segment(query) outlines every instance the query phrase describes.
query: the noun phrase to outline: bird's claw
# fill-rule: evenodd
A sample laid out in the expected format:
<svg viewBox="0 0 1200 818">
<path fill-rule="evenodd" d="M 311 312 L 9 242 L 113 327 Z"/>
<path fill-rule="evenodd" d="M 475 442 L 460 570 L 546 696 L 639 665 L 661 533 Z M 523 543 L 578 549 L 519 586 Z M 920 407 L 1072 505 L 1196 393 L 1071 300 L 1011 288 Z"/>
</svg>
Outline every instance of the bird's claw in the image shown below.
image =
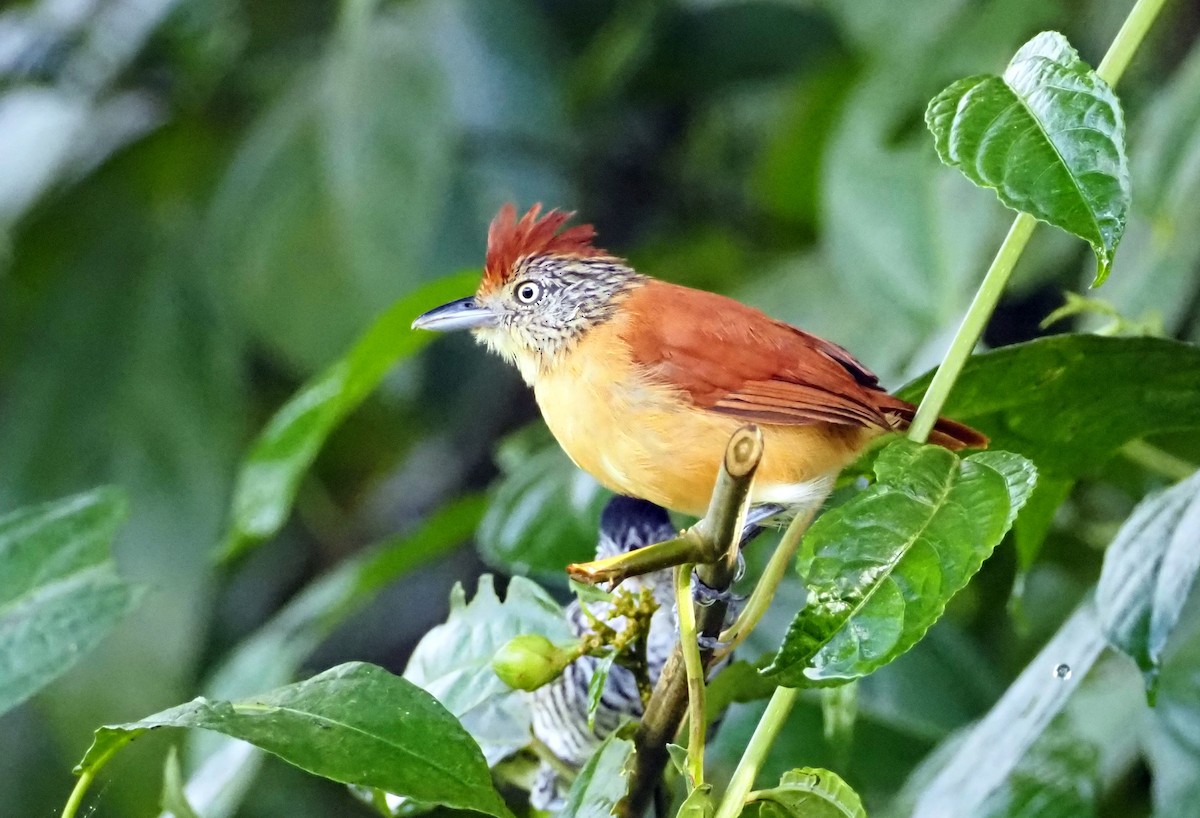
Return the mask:
<svg viewBox="0 0 1200 818">
<path fill-rule="evenodd" d="M 729 590 L 719 590 L 711 587 L 700 578 L 697 572 L 693 570 L 691 578 L 692 597 L 696 604 L 702 607 L 708 607 L 719 601 L 725 603 L 730 607 L 734 607 L 744 600 L 744 596 L 738 595 Z M 739 552 L 734 582 L 744 574 L 745 568 L 744 560 Z"/>
</svg>

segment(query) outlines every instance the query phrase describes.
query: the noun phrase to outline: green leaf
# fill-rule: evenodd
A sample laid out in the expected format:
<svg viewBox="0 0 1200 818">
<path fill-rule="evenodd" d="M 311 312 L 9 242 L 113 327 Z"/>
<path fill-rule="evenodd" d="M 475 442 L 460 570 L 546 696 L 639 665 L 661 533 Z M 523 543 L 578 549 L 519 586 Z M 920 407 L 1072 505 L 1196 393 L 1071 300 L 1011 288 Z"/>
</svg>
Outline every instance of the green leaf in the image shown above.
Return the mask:
<svg viewBox="0 0 1200 818">
<path fill-rule="evenodd" d="M 1040 477 L 1038 483 L 1014 525 L 1014 541 L 1018 563 L 1018 570 L 1023 573 L 1030 570 L 1052 525 L 1056 512 L 1069 495 L 1074 486 L 1074 481 L 1069 479 Z"/>
<path fill-rule="evenodd" d="M 1152 699 L 1164 649 L 1179 619 L 1200 566 L 1200 472 L 1167 490 L 1142 501 L 1127 520 L 1106 552 L 1096 597 L 1096 602 L 1105 634 L 1111 644 L 1131 656 L 1142 670 Z"/>
<path fill-rule="evenodd" d="M 431 693 L 457 718 L 482 748 L 489 764 L 494 764 L 529 743 L 532 720 L 529 695 L 511 688 L 498 678 L 491 664 L 496 651 L 520 634 L 539 634 L 558 644 L 572 638 L 562 608 L 535 583 L 517 576 L 510 581 L 504 601 L 496 595 L 491 575 L 481 576 L 475 597 L 467 605 L 462 585 L 456 585 L 451 594 L 451 610 L 447 621 L 428 632 L 414 650 L 403 676 Z"/>
<path fill-rule="evenodd" d="M 1131 440 L 1161 432 L 1200 428 L 1200 347 L 1159 338 L 1110 338 L 1083 334 L 1054 336 L 1011 346 L 971 357 L 951 393 L 942 413 L 980 429 L 991 437 L 993 448 L 1016 452 L 1036 462 L 1039 473 L 1065 478 L 1094 474 L 1116 450 Z M 906 400 L 919 401 L 932 377 L 931 372 L 898 392 Z"/>
<path fill-rule="evenodd" d="M 982 818 L 1092 818 L 1096 815 L 1099 784 L 1097 748 L 1077 734 L 1064 720 L 1060 720 L 1037 741 L 1013 771 L 1008 781 L 988 798 L 977 814 Z"/>
<path fill-rule="evenodd" d="M 184 789 L 182 772 L 178 756 L 178 748 L 173 744 L 170 749 L 164 766 L 163 785 L 163 791 L 161 797 L 161 808 L 175 818 L 200 818 L 188 801 Z"/>
<path fill-rule="evenodd" d="M 583 767 L 571 787 L 561 814 L 575 818 L 610 818 L 614 813 L 615 806 L 625 796 L 627 784 L 627 768 L 634 756 L 634 743 L 622 737 L 619 730 L 607 738 Z"/>
<path fill-rule="evenodd" d="M 476 496 L 455 501 L 438 510 L 415 531 L 387 539 L 341 564 L 300 591 L 266 623 L 235 647 L 217 666 L 202 689 L 211 698 L 230 699 L 291 682 L 302 664 L 335 629 L 371 602 L 396 579 L 454 549 L 469 539 L 483 512 L 483 498 Z M 255 768 L 258 754 L 247 745 L 210 733 L 198 733 L 190 738 L 188 758 L 197 765 L 187 784 L 201 794 L 192 798 L 206 818 L 231 814 L 250 783 L 244 771 Z"/>
<path fill-rule="evenodd" d="M 1059 227 L 1091 243 L 1100 264 L 1094 285 L 1102 283 L 1109 273 L 1114 253 L 1123 233 L 1132 194 L 1125 151 L 1124 120 L 1119 101 L 1110 86 L 1082 61 L 1063 35 L 1055 32 L 1043 32 L 1026 43 L 1013 58 L 1002 76 L 982 75 L 959 80 L 937 95 L 927 107 L 926 120 L 942 162 L 960 170 L 975 184 L 993 189 L 1004 205 Z"/>
<path fill-rule="evenodd" d="M 612 651 L 602 659 L 595 667 L 588 688 L 588 698 L 587 721 L 589 730 L 594 730 L 596 715 L 609 674 L 617 655 L 616 651 Z"/>
<path fill-rule="evenodd" d="M 395 303 L 372 324 L 347 354 L 308 383 L 273 416 L 252 447 L 239 472 L 233 498 L 230 523 L 221 557 L 226 559 L 238 556 L 276 533 L 288 517 L 299 485 L 331 431 L 377 387 L 394 364 L 418 351 L 433 338 L 432 334 L 411 331 L 411 321 L 422 312 L 473 289 L 478 280 L 477 272 L 466 272 L 430 283 Z"/>
<path fill-rule="evenodd" d="M 19 510 L 0 517 L 0 714 L 16 706 L 71 668 L 90 651 L 132 610 L 140 594 L 118 576 L 109 553 L 109 544 L 127 513 L 125 497 L 119 490 L 103 488 L 75 496 Z"/>
<path fill-rule="evenodd" d="M 1155 818 L 1190 818 L 1200 797 L 1200 777 L 1195 774 L 1200 765 L 1200 605 L 1195 604 L 1200 595 L 1193 590 L 1191 604 L 1164 659 L 1156 704 L 1146 715 L 1146 729 L 1142 734 L 1145 754 L 1153 776 L 1152 789 Z"/>
<path fill-rule="evenodd" d="M 1082 604 L 1027 666 L 994 706 L 940 761 L 941 765 L 921 788 L 913 810 L 904 812 L 908 818 L 936 818 L 947 815 L 982 815 L 983 805 L 1011 779 L 1015 770 L 1029 757 L 1030 750 L 1051 725 L 1104 649 L 1105 645 L 1091 599 Z"/>
<path fill-rule="evenodd" d="M 199 699 L 134 722 L 102 726 L 75 772 L 95 772 L 121 746 L 149 730 L 165 727 L 207 729 L 247 741 L 308 772 L 343 783 L 373 787 L 425 801 L 506 818 L 512 815 L 492 785 L 486 762 L 469 734 L 432 696 L 406 680 L 369 664 L 348 662 L 309 679 L 247 700 L 233 701 Z"/>
<path fill-rule="evenodd" d="M 496 456 L 502 475 L 489 492 L 488 510 L 478 530 L 478 543 L 482 556 L 492 565 L 519 574 L 532 573 L 560 576 L 565 565 L 593 557 L 600 513 L 609 495 L 588 475 L 576 467 L 539 422 L 511 436 L 502 443 Z"/>
<path fill-rule="evenodd" d="M 711 818 L 715 812 L 715 807 L 712 797 L 712 784 L 704 784 L 691 790 L 676 813 L 676 818 Z"/>
<path fill-rule="evenodd" d="M 866 675 L 910 649 L 939 617 L 949 599 L 964 587 L 1005 534 L 1032 487 L 1033 465 L 1016 454 L 993 451 L 960 459 L 942 448 L 898 440 L 880 452 L 873 467 L 878 481 L 850 501 L 817 519 L 802 543 L 797 567 L 809 591 L 808 605 L 795 617 L 775 658 L 764 672 L 782 685 L 833 683 Z"/>
<path fill-rule="evenodd" d="M 867 814 L 858 795 L 839 776 L 827 770 L 806 767 L 784 772 L 778 787 L 753 793 L 754 800 L 763 803 L 759 814 L 765 818 L 866 818 Z"/>
</svg>

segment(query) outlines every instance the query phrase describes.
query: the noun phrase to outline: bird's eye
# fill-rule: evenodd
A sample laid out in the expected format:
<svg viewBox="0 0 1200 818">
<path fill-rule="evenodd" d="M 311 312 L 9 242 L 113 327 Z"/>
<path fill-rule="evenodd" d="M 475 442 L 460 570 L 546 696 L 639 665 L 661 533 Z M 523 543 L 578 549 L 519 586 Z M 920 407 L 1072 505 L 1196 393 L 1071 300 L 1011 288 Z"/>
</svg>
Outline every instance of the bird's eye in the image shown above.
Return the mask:
<svg viewBox="0 0 1200 818">
<path fill-rule="evenodd" d="M 542 289 L 540 285 L 533 281 L 525 281 L 518 284 L 515 290 L 516 298 L 522 303 L 527 304 L 531 304 L 538 300 L 542 293 Z"/>
</svg>

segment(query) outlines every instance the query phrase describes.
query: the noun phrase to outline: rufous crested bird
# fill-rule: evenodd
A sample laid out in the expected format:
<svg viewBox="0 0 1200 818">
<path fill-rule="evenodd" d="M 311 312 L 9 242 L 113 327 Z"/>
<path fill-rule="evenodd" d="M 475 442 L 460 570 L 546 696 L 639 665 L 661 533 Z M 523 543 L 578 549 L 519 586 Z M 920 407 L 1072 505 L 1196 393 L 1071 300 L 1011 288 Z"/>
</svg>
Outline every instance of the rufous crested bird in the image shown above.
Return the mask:
<svg viewBox="0 0 1200 818">
<path fill-rule="evenodd" d="M 635 271 L 623 260 L 595 246 L 592 225 L 564 226 L 573 214 L 553 210 L 542 216 L 537 204 L 518 220 L 514 206 L 505 204 L 490 225 L 483 277 L 476 294 L 425 312 L 412 327 L 440 331 L 471 329 L 478 340 L 515 365 L 532 388 L 548 427 L 572 461 L 612 491 L 695 516 L 705 513 L 727 443 L 738 426 L 756 422 L 764 434 L 764 452 L 752 489 L 750 504 L 796 514 L 824 500 L 836 475 L 878 435 L 907 428 L 916 408 L 882 389 L 876 376 L 844 349 L 724 296 L 661 281 Z M 986 437 L 963 424 L 940 417 L 930 436 L 930 441 L 951 449 L 986 446 Z"/>
</svg>

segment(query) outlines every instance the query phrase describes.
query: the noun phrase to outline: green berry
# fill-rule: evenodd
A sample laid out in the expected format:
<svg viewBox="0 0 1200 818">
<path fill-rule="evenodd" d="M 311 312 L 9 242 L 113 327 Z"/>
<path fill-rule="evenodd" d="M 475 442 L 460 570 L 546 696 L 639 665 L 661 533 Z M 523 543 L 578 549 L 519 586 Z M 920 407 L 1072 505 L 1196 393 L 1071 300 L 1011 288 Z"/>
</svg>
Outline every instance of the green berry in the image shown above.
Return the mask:
<svg viewBox="0 0 1200 818">
<path fill-rule="evenodd" d="M 497 651 L 492 660 L 492 665 L 498 677 L 512 688 L 529 691 L 534 690 L 554 680 L 578 654 L 556 646 L 546 637 L 535 634 L 525 634 L 515 637 Z"/>
</svg>

